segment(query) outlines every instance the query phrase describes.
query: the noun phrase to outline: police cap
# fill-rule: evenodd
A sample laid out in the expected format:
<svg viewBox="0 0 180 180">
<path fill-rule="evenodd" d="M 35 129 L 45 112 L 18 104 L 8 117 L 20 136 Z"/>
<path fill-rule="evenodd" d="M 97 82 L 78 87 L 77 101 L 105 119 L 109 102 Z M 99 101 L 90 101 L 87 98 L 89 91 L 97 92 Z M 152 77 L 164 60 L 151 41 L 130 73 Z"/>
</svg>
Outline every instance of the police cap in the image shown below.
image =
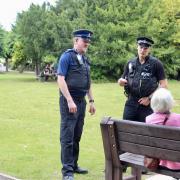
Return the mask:
<svg viewBox="0 0 180 180">
<path fill-rule="evenodd" d="M 153 43 L 154 45 L 154 41 L 151 39 L 147 37 L 138 37 L 137 39 L 137 43 L 142 46 L 146 47 L 150 47 Z"/>
<path fill-rule="evenodd" d="M 73 32 L 73 34 L 74 37 L 80 37 L 87 40 L 90 40 L 92 35 L 93 35 L 93 32 L 89 30 L 85 29 L 80 29 Z"/>
</svg>

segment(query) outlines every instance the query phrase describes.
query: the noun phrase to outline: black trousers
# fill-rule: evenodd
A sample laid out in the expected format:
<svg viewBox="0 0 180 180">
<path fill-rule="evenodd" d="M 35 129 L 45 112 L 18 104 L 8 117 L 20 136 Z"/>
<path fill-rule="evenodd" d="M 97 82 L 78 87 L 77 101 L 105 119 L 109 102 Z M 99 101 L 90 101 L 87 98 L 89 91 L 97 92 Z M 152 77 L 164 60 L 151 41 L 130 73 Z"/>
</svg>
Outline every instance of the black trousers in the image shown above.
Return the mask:
<svg viewBox="0 0 180 180">
<path fill-rule="evenodd" d="M 64 96 L 62 94 L 60 97 L 60 112 L 61 116 L 60 133 L 61 154 L 62 170 L 63 177 L 64 176 L 72 175 L 74 170 L 78 165 L 77 163 L 79 155 L 79 144 L 81 137 L 83 129 L 84 121 L 85 114 L 86 104 L 85 98 L 75 99 L 74 97 L 74 101 L 77 107 L 77 113 L 69 113 L 67 102 Z"/>
<path fill-rule="evenodd" d="M 130 96 L 126 102 L 125 105 L 124 109 L 123 118 L 125 120 L 129 120 L 141 122 L 145 122 L 145 120 L 146 116 L 147 116 L 153 113 L 153 111 L 150 106 L 151 105 L 146 106 L 142 105 L 140 105 L 138 101 L 140 99 L 135 97 Z"/>
</svg>

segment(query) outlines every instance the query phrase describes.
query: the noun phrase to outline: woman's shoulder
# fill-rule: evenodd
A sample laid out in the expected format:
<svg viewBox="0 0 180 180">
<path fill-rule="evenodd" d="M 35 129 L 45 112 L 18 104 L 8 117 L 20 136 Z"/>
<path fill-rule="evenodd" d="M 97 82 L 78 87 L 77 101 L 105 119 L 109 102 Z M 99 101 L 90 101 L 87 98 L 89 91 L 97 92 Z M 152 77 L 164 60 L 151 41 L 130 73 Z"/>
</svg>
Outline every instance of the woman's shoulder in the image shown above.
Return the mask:
<svg viewBox="0 0 180 180">
<path fill-rule="evenodd" d="M 166 121 L 166 125 L 170 126 L 174 126 L 179 127 L 180 125 L 180 114 L 174 113 L 170 113 L 168 120 Z"/>
<path fill-rule="evenodd" d="M 176 113 L 171 113 L 169 118 L 172 120 L 179 120 L 180 122 L 180 114 Z"/>
<path fill-rule="evenodd" d="M 155 113 L 152 114 L 146 117 L 146 123 L 151 124 L 161 124 L 159 125 L 163 124 L 164 121 L 166 116 L 167 116 L 167 114 Z M 169 116 L 168 120 L 166 121 L 166 125 L 175 126 L 180 126 L 180 114 L 175 113 L 171 113 Z"/>
<path fill-rule="evenodd" d="M 161 124 L 163 122 L 165 115 L 166 114 L 156 113 L 152 113 L 152 114 L 146 117 L 146 123 L 153 124 Z"/>
</svg>

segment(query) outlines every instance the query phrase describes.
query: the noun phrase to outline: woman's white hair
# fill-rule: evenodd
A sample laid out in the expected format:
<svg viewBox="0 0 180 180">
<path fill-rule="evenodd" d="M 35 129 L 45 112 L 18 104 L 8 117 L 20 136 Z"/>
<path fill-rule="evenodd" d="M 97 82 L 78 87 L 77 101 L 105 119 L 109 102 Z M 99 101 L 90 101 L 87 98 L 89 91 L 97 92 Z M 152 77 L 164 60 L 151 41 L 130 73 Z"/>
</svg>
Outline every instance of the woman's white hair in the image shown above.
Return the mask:
<svg viewBox="0 0 180 180">
<path fill-rule="evenodd" d="M 165 113 L 170 111 L 170 109 L 172 109 L 174 102 L 173 96 L 171 95 L 170 91 L 164 88 L 160 88 L 156 90 L 153 95 L 151 101 L 151 108 L 152 108 L 154 112 Z"/>
</svg>

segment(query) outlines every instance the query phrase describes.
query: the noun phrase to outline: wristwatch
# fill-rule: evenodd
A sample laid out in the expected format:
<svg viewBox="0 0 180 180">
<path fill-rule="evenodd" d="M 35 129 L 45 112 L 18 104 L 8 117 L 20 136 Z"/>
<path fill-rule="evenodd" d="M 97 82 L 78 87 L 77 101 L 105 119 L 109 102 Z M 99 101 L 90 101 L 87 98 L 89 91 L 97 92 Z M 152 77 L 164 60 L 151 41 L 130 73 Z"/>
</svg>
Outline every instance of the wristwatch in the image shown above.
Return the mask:
<svg viewBox="0 0 180 180">
<path fill-rule="evenodd" d="M 89 103 L 94 103 L 94 101 L 95 100 L 91 99 L 90 98 Z"/>
</svg>

